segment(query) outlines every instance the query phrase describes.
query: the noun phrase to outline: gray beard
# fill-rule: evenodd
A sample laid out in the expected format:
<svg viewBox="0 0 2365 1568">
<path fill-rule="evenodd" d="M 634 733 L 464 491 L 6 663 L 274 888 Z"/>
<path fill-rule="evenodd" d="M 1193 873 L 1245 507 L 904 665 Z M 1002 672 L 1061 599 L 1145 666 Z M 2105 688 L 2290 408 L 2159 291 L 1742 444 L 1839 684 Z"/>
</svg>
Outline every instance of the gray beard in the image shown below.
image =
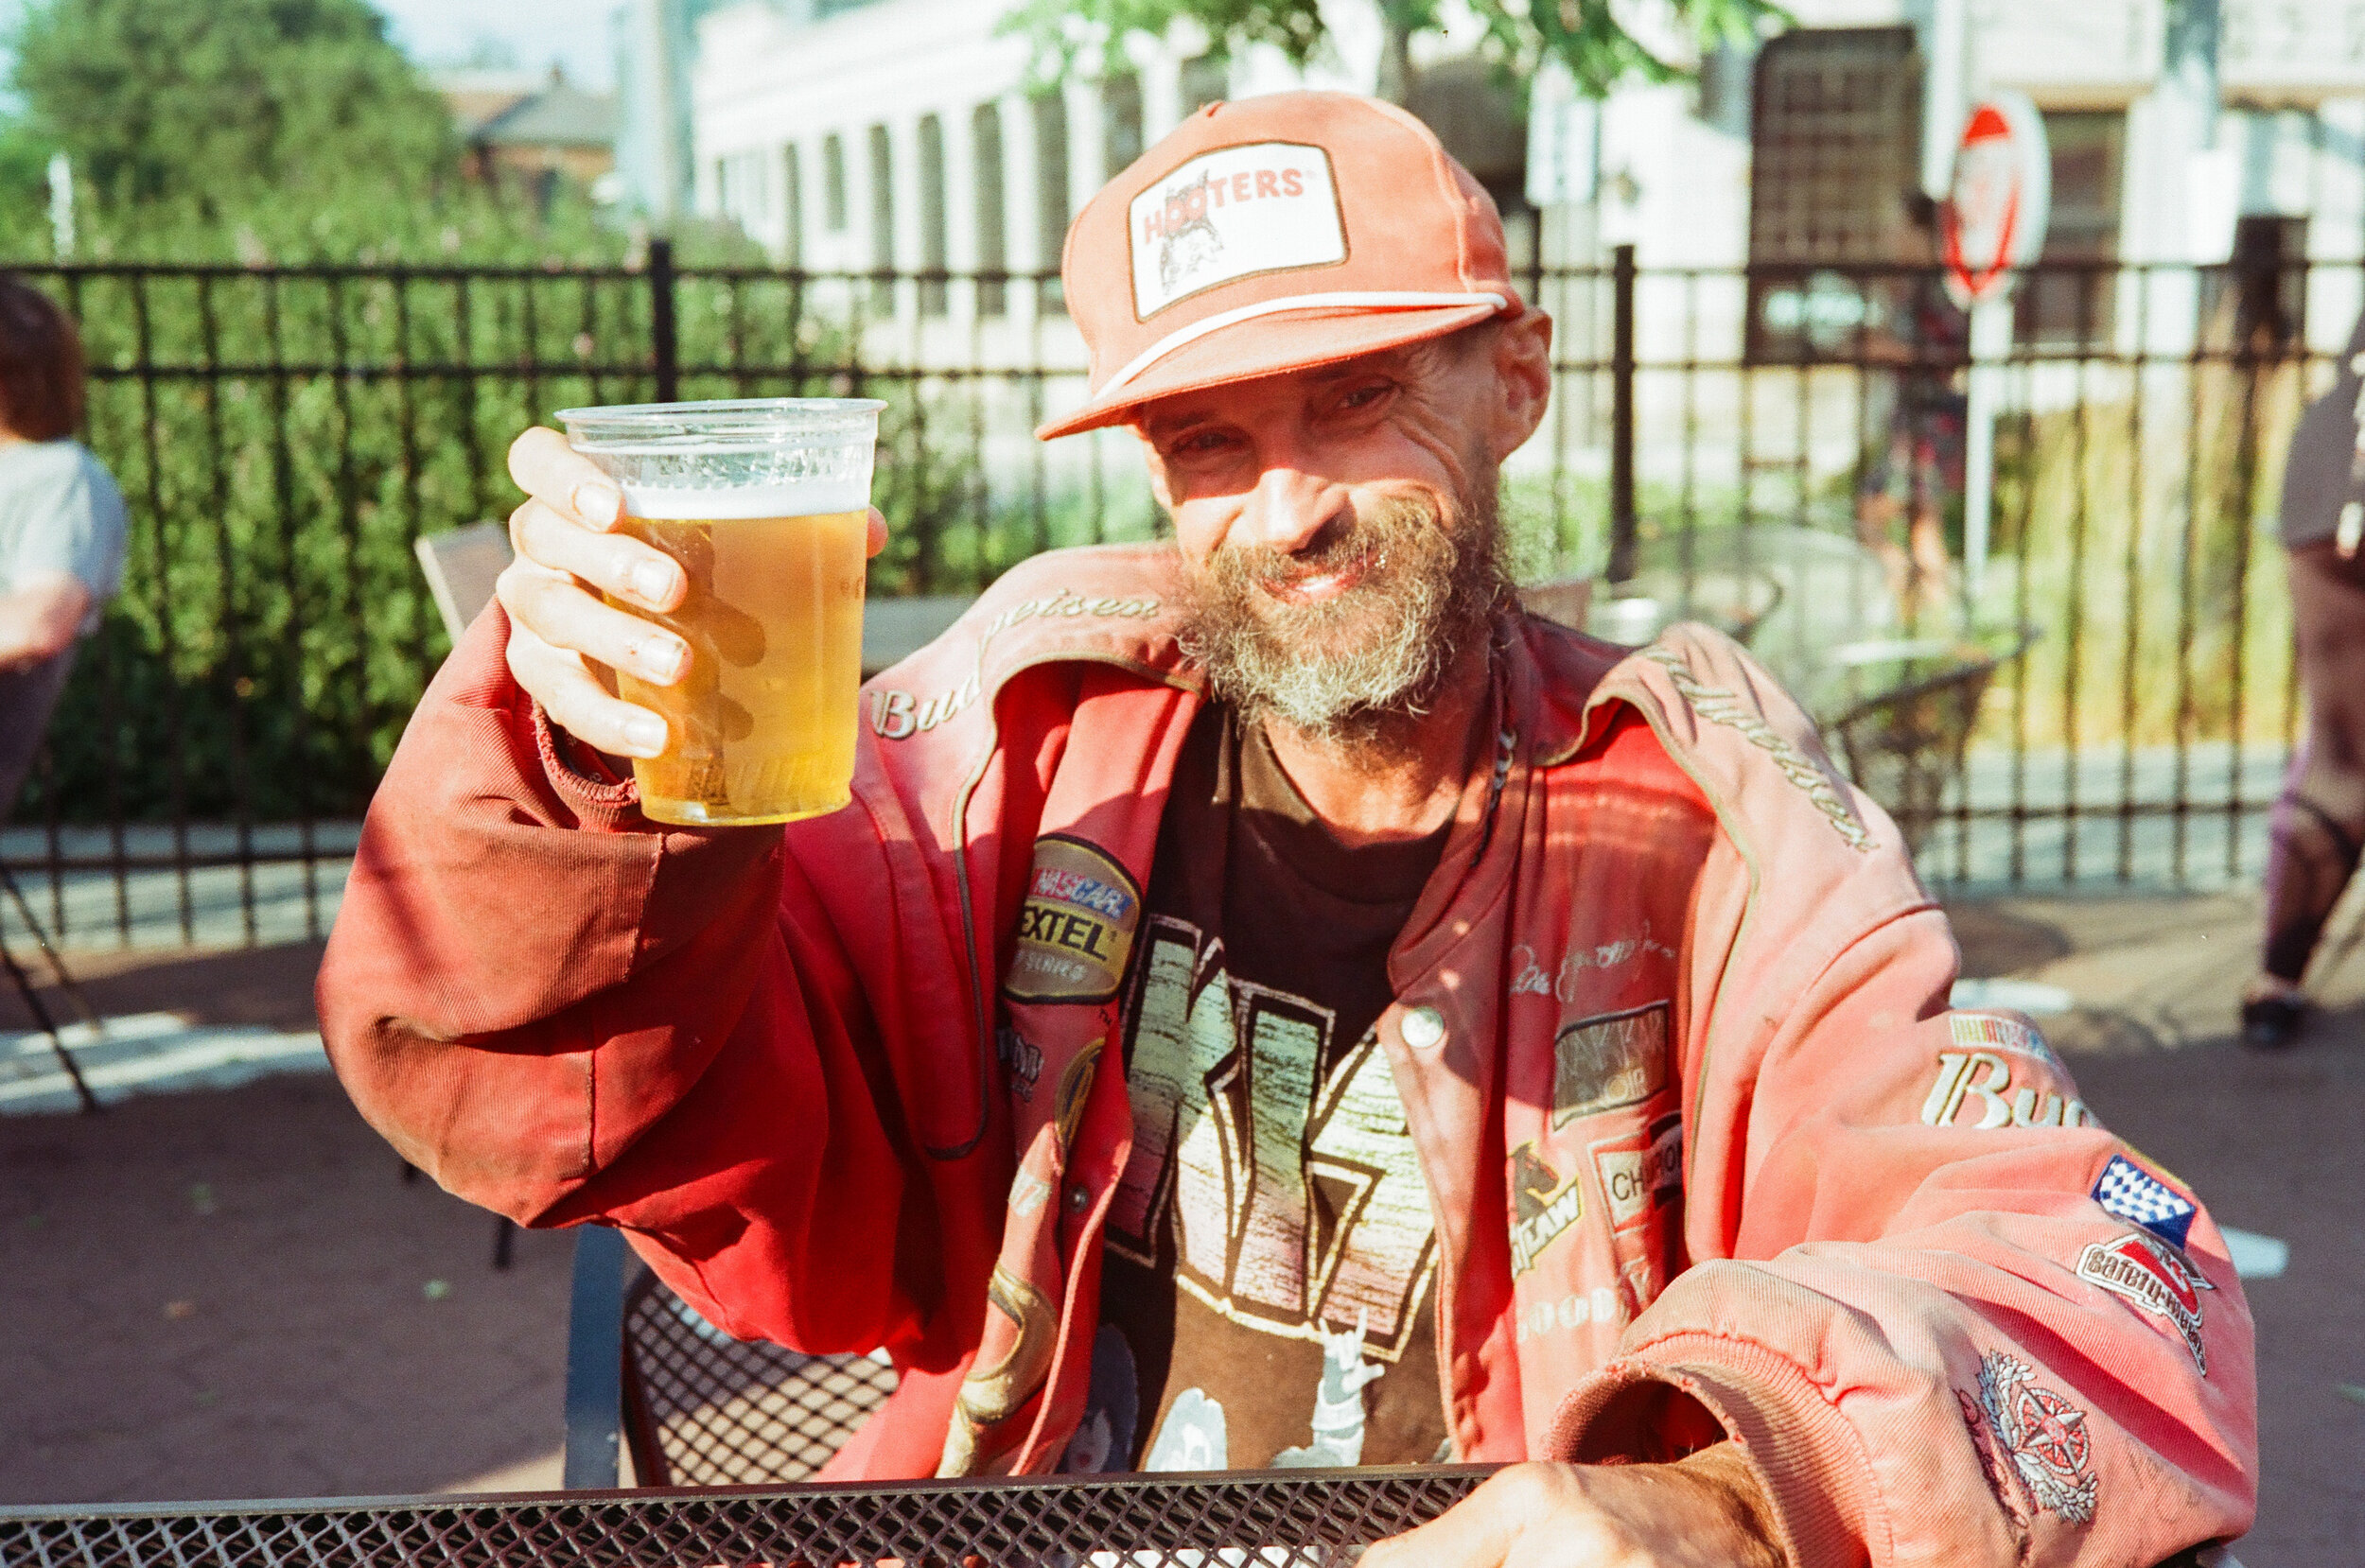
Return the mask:
<svg viewBox="0 0 2365 1568">
<path fill-rule="evenodd" d="M 1316 743 L 1348 750 L 1375 745 L 1427 713 L 1467 649 L 1484 643 L 1496 614 L 1513 597 L 1493 485 L 1457 500 L 1463 527 L 1450 535 L 1428 504 L 1399 498 L 1295 556 L 1259 547 L 1226 548 L 1182 579 L 1181 644 L 1206 672 L 1213 693 L 1254 719 L 1277 721 Z M 1360 559 L 1369 562 L 1364 579 L 1332 600 L 1293 605 L 1273 598 L 1266 585 Z"/>
</svg>

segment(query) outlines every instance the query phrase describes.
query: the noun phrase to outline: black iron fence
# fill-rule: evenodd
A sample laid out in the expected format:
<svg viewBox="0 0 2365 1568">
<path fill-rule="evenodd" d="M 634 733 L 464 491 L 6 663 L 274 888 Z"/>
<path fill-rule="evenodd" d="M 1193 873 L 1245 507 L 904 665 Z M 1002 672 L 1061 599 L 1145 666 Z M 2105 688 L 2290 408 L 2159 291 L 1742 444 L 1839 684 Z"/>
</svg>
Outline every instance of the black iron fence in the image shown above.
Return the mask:
<svg viewBox="0 0 2365 1568">
<path fill-rule="evenodd" d="M 1507 468 L 1506 506 L 1528 572 L 1610 578 L 1595 624 L 1631 636 L 1680 613 L 1726 622 L 1826 714 L 2033 637 L 1985 680 L 1966 751 L 1917 827 L 1937 881 L 2188 883 L 2254 873 L 2260 827 L 2298 712 L 2279 562 L 2265 539 L 2287 432 L 2365 303 L 2361 268 L 2251 260 L 2234 269 L 2050 268 L 2025 281 L 2015 319 L 1976 367 L 1931 276 L 1898 270 L 1638 272 L 1628 253 L 1607 268 L 1533 270 L 1526 287 L 1558 321 L 1556 397 L 1542 432 Z M 358 817 L 446 641 L 412 553 L 416 537 L 509 511 L 503 452 L 517 430 L 565 405 L 677 396 L 868 393 L 887 400 L 876 497 L 896 529 L 874 594 L 972 592 L 1025 555 L 1061 544 L 1154 536 L 1160 525 L 1126 431 L 1038 444 L 1030 428 L 1083 397 L 1083 355 L 1045 280 L 1029 274 L 846 274 L 676 269 L 661 245 L 641 268 L 28 267 L 82 322 L 94 379 L 87 440 L 122 480 L 134 522 L 126 588 L 80 662 L 1 856 L 68 942 L 273 941 L 325 927 Z M 1966 511 L 1959 449 L 1971 424 L 1993 433 L 1989 503 Z M 1918 576 L 1915 514 L 1950 560 Z"/>
</svg>

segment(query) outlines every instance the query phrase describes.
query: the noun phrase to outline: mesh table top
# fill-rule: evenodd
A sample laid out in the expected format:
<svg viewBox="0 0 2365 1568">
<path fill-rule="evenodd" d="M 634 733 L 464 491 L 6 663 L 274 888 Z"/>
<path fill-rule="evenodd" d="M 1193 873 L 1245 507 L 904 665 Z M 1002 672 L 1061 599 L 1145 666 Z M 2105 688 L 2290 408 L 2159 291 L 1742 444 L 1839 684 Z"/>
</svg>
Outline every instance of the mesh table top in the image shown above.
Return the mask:
<svg viewBox="0 0 2365 1568">
<path fill-rule="evenodd" d="M 1491 1473 L 1488 1466 L 1192 1476 L 1128 1476 L 1079 1483 L 1069 1477 L 984 1484 L 919 1482 L 858 1487 L 761 1488 L 219 1504 L 0 1508 L 0 1563 L 9 1568 L 133 1568 L 207 1563 L 245 1568 L 580 1563 L 636 1568 L 645 1565 L 982 1565 L 986 1568 L 1324 1568 L 1355 1562 L 1362 1546 L 1437 1516 Z"/>
</svg>

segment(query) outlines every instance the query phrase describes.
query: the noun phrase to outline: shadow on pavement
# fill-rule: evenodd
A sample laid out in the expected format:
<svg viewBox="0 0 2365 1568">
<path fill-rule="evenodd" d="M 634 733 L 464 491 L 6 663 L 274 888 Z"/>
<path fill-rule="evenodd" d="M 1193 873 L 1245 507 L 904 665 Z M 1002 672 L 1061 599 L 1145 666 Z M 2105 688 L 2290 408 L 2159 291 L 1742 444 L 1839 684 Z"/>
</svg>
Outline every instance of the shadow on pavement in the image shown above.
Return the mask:
<svg viewBox="0 0 2365 1568">
<path fill-rule="evenodd" d="M 93 1118 L 67 1115 L 0 1118 L 0 1389 L 6 1389 L 8 1440 L 0 1443 L 0 1503 L 194 1499 L 414 1492 L 482 1483 L 555 1486 L 570 1237 L 521 1233 L 511 1271 L 491 1269 L 492 1219 L 425 1183 L 402 1184 L 395 1158 L 325 1076 L 272 1077 L 236 1089 L 133 1099 Z"/>
</svg>

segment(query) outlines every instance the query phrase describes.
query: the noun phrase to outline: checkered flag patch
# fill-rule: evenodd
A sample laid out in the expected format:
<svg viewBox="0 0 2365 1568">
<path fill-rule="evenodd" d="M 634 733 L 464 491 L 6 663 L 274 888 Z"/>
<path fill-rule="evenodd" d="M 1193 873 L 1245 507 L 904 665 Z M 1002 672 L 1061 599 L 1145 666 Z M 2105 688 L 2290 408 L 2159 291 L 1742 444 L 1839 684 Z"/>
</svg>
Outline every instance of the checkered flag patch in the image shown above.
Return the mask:
<svg viewBox="0 0 2365 1568">
<path fill-rule="evenodd" d="M 2093 1187 L 2092 1196 L 2106 1212 L 2142 1228 L 2180 1247 L 2185 1246 L 2188 1230 L 2197 1210 L 2194 1204 L 2127 1158 L 2113 1154 Z"/>
</svg>

